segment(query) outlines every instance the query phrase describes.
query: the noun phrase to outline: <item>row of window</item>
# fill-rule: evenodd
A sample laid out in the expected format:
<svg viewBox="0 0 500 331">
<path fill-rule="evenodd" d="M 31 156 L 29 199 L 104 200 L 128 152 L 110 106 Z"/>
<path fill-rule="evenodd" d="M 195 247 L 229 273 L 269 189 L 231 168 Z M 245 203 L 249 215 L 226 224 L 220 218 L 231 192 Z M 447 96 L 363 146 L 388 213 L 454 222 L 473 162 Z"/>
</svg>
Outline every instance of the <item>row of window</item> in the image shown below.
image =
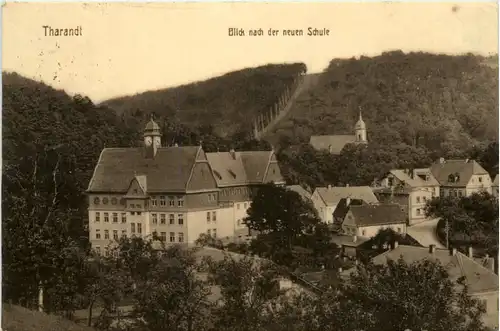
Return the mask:
<svg viewBox="0 0 500 331">
<path fill-rule="evenodd" d="M 216 222 L 217 221 L 216 212 L 216 211 L 209 212 L 209 210 L 206 214 L 206 219 L 207 223 L 210 223 L 212 220 L 212 222 Z"/>
<path fill-rule="evenodd" d="M 184 214 L 177 214 L 177 224 L 179 225 L 183 225 L 184 223 Z M 175 214 L 169 214 L 169 224 L 171 225 L 175 225 L 176 223 Z M 166 214 L 159 214 L 160 216 L 160 224 L 165 226 L 166 222 Z M 158 214 L 154 213 L 152 213 L 152 223 L 154 224 L 158 224 Z"/>
<path fill-rule="evenodd" d="M 111 198 L 111 200 L 110 200 L 106 197 L 102 198 L 102 201 L 100 197 L 95 197 L 94 200 L 94 204 L 98 205 L 102 203 L 102 204 L 107 205 L 111 202 L 111 205 L 117 205 L 118 203 L 118 199 L 115 197 Z M 125 199 L 123 198 L 121 198 L 119 202 L 121 205 L 125 205 Z"/>
<path fill-rule="evenodd" d="M 418 196 L 416 198 L 416 202 L 419 203 L 424 202 L 422 203 L 426 203 L 427 201 L 427 197 L 425 196 L 422 197 Z"/>
<path fill-rule="evenodd" d="M 155 197 L 151 198 L 151 205 L 154 206 L 158 206 L 158 205 L 163 207 L 167 206 L 167 200 L 168 202 L 168 206 L 173 207 L 177 206 L 178 207 L 183 207 L 184 205 L 184 197 L 182 196 L 159 196 L 159 200 Z"/>
<path fill-rule="evenodd" d="M 251 195 L 251 191 L 250 188 L 246 187 L 241 188 L 241 187 L 237 188 L 232 188 L 224 189 L 220 192 L 221 196 L 228 196 L 237 195 L 246 194 L 250 196 Z"/>
<path fill-rule="evenodd" d="M 177 242 L 176 239 L 176 233 L 174 232 L 170 232 L 169 235 L 169 242 L 171 243 L 180 242 L 178 243 L 183 243 L 184 241 L 184 233 L 182 232 L 178 232 L 177 235 Z M 167 233 L 165 232 L 161 232 L 158 234 L 159 233 L 155 231 L 154 234 L 154 236 L 160 239 L 161 241 L 166 242 L 167 240 Z"/>
<path fill-rule="evenodd" d="M 208 229 L 207 232 L 208 235 L 214 237 L 212 238 L 217 238 L 217 229 Z"/>
<path fill-rule="evenodd" d="M 453 197 L 461 197 L 463 196 L 463 192 L 462 190 L 458 190 L 452 189 L 454 190 L 448 190 L 448 196 Z M 440 195 L 444 197 L 446 192 L 442 187 L 440 190 Z"/>
<path fill-rule="evenodd" d="M 103 215 L 104 221 L 105 223 L 109 223 L 110 221 L 109 213 L 108 212 L 104 212 Z M 118 213 L 114 212 L 116 213 L 112 213 L 112 222 L 114 223 L 118 223 Z M 101 214 L 100 212 L 96 212 L 95 215 L 95 222 L 100 222 L 101 220 Z M 121 213 L 121 223 L 126 223 L 127 220 L 126 213 Z"/>
</svg>

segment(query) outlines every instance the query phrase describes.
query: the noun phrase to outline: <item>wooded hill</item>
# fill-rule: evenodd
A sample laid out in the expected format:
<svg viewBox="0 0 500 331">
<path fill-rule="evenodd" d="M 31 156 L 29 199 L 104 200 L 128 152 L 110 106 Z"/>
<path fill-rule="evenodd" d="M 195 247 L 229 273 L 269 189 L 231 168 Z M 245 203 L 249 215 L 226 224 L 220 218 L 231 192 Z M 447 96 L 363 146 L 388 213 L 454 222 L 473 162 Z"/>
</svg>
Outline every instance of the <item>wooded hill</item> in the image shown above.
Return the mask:
<svg viewBox="0 0 500 331">
<path fill-rule="evenodd" d="M 446 156 L 455 154 L 456 150 L 464 150 L 474 145 L 498 140 L 498 67 L 492 66 L 495 58 L 486 58 L 469 54 L 460 56 L 437 55 L 425 53 L 405 53 L 398 51 L 385 53 L 376 57 L 368 58 L 332 60 L 313 90 L 296 102 L 287 120 L 277 125 L 271 138 L 273 144 L 280 142 L 284 147 L 308 141 L 311 135 L 351 134 L 360 110 L 367 125 L 369 141 L 389 145 L 400 143 L 416 147 L 422 147 Z"/>
<path fill-rule="evenodd" d="M 251 132 L 253 119 L 268 110 L 278 99 L 285 90 L 292 85 L 294 80 L 298 74 L 306 70 L 306 66 L 302 62 L 293 64 L 271 64 L 254 68 L 250 68 L 228 73 L 222 76 L 177 87 L 145 92 L 135 95 L 116 98 L 104 102 L 101 104 L 116 110 L 117 114 L 138 115 L 143 112 L 154 113 L 157 117 L 166 119 L 186 125 L 191 129 L 201 126 L 212 126 L 216 135 L 225 138 L 241 131 Z"/>
</svg>

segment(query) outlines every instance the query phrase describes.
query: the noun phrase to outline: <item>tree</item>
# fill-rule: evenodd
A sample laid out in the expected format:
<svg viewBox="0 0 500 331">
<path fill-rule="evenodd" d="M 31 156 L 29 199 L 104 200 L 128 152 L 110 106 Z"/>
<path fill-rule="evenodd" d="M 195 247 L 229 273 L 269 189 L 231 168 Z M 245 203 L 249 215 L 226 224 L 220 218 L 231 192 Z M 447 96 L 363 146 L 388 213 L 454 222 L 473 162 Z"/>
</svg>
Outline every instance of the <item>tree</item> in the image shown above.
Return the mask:
<svg viewBox="0 0 500 331">
<path fill-rule="evenodd" d="M 211 305 L 208 301 L 210 290 L 205 281 L 197 276 L 199 270 L 193 250 L 184 249 L 178 246 L 172 246 L 163 250 L 161 259 L 148 273 L 147 279 L 138 284 L 134 297 L 134 309 L 133 314 L 135 326 L 143 330 L 154 331 L 166 330 L 181 331 L 208 330 L 209 325 L 208 319 Z"/>
<path fill-rule="evenodd" d="M 372 264 L 360 265 L 356 272 L 352 273 L 348 282 L 344 284 L 338 293 L 330 296 L 329 301 L 321 300 L 319 305 L 325 305 L 330 308 L 326 320 L 337 330 L 363 330 L 367 331 L 384 330 L 426 330 L 441 331 L 454 330 L 461 331 L 484 330 L 481 318 L 485 311 L 484 307 L 478 300 L 470 298 L 466 286 L 451 280 L 445 268 L 438 262 L 427 260 L 419 261 L 409 264 L 402 259 L 395 261 L 389 260 L 386 265 L 376 265 Z"/>
<path fill-rule="evenodd" d="M 220 304 L 216 305 L 214 309 L 215 321 L 214 328 L 218 330 L 255 331 L 265 328 L 273 312 L 273 305 L 284 293 L 279 287 L 279 273 L 276 267 L 266 260 L 256 260 L 249 257 L 235 258 L 227 253 L 222 261 L 207 260 L 209 280 L 213 285 L 219 287 L 221 295 L 218 300 Z"/>
<path fill-rule="evenodd" d="M 271 183 L 260 187 L 253 199 L 244 222 L 250 229 L 265 233 L 281 236 L 283 245 L 290 250 L 292 245 L 292 241 L 299 235 L 313 228 L 319 221 L 317 214 L 311 202 L 303 200 L 299 194 L 283 187 L 277 186 Z"/>
</svg>

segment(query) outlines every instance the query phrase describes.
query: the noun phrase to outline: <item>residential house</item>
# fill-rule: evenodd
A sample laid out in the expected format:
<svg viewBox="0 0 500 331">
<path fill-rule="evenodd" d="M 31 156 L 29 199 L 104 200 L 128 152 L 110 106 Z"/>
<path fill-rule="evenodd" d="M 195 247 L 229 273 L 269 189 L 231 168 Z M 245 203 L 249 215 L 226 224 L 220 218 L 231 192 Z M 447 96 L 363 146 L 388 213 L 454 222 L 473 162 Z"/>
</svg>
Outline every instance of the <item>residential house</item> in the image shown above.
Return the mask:
<svg viewBox="0 0 500 331">
<path fill-rule="evenodd" d="M 368 205 L 351 205 L 342 223 L 342 233 L 349 236 L 355 236 L 367 238 L 374 237 L 380 230 L 389 228 L 393 229 L 396 233 L 406 234 L 407 220 L 407 216 L 404 210 L 397 204 L 390 204 Z"/>
<path fill-rule="evenodd" d="M 136 148 L 105 148 L 101 153 L 86 193 L 89 200 L 89 237 L 93 248 L 100 250 L 113 241 L 123 236 L 150 236 L 155 234 L 162 240 L 169 243 L 192 243 L 204 232 L 216 237 L 221 238 L 233 236 L 238 229 L 245 227 L 240 220 L 245 217 L 253 193 L 262 183 L 272 182 L 284 184 L 276 158 L 272 151 L 205 153 L 201 146 L 162 146 L 159 126 L 151 119 L 144 131 L 144 146 Z"/>
<path fill-rule="evenodd" d="M 359 118 L 355 125 L 354 130 L 354 135 L 331 135 L 311 136 L 310 140 L 310 144 L 314 149 L 327 151 L 332 154 L 336 155 L 340 154 L 344 147 L 349 144 L 367 144 L 367 131 L 365 122 L 363 120 L 360 112 Z"/>
<path fill-rule="evenodd" d="M 286 188 L 297 193 L 306 201 L 311 201 L 311 197 L 312 195 L 310 192 L 300 185 L 290 185 L 285 187 L 288 187 Z"/>
<path fill-rule="evenodd" d="M 333 213 L 340 200 L 344 198 L 348 198 L 361 200 L 369 204 L 377 204 L 378 201 L 371 188 L 367 186 L 356 186 L 334 187 L 330 186 L 316 188 L 311 198 L 313 204 L 316 209 L 321 220 L 328 224 L 333 224 Z"/>
<path fill-rule="evenodd" d="M 366 204 L 363 200 L 357 199 L 352 199 L 348 197 L 349 198 L 342 198 L 337 205 L 333 213 L 333 222 L 331 228 L 334 232 L 337 232 L 341 230 L 341 226 L 348 211 L 349 211 L 349 207 L 352 205 L 361 205 Z"/>
<path fill-rule="evenodd" d="M 490 176 L 486 170 L 476 161 L 467 159 L 463 160 L 448 160 L 441 158 L 430 166 L 430 170 L 439 183 L 440 185 L 440 196 L 453 196 L 458 197 L 465 196 L 469 196 L 474 193 L 485 191 L 491 194 L 492 192 L 492 181 Z"/>
<path fill-rule="evenodd" d="M 359 251 L 363 250 L 363 244 L 369 241 L 370 238 L 363 237 L 359 237 L 355 235 L 333 234 L 331 236 L 330 242 L 336 244 L 341 250 L 341 254 L 348 257 L 353 258 L 357 257 Z"/>
<path fill-rule="evenodd" d="M 499 176 L 498 173 L 495 177 L 495 178 L 492 185 L 492 194 L 496 197 L 498 198 L 499 196 Z"/>
<path fill-rule="evenodd" d="M 443 265 L 447 270 L 452 281 L 456 281 L 463 277 L 468 287 L 469 295 L 482 301 L 486 306 L 486 313 L 484 317 L 484 321 L 486 325 L 493 328 L 498 327 L 499 313 L 499 287 L 498 276 L 492 270 L 485 267 L 470 256 L 461 253 L 455 249 L 436 249 L 434 245 L 427 247 L 421 247 L 401 245 L 395 243 L 394 248 L 377 256 L 372 260 L 376 264 L 386 264 L 388 260 L 398 260 L 401 256 L 405 262 L 409 264 L 426 259 L 437 261 Z"/>
<path fill-rule="evenodd" d="M 432 197 L 439 196 L 439 183 L 434 177 L 429 169 L 393 169 L 381 180 L 380 187 L 374 188 L 374 192 L 380 202 L 389 203 L 397 203 L 404 207 L 408 214 L 409 224 L 411 225 L 425 220 L 425 208 L 426 204 Z"/>
</svg>

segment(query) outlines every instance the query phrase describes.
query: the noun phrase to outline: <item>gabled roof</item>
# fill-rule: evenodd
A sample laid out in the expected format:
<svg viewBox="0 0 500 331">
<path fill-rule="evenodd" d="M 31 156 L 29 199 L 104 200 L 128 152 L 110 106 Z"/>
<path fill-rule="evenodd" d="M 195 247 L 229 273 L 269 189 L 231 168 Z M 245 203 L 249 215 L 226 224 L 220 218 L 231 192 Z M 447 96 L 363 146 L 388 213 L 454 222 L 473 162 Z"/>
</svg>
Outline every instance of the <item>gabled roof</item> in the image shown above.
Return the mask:
<svg viewBox="0 0 500 331">
<path fill-rule="evenodd" d="M 430 169 L 412 169 L 414 170 L 408 169 L 409 170 L 403 169 L 394 169 L 389 172 L 391 174 L 399 180 L 403 182 L 407 185 L 413 188 L 431 186 L 438 186 L 439 184 L 432 174 Z M 419 176 L 425 177 L 428 176 L 428 180 L 423 179 Z"/>
<path fill-rule="evenodd" d="M 499 186 L 499 177 L 498 173 L 495 177 L 492 185 L 495 186 Z"/>
<path fill-rule="evenodd" d="M 222 152 L 206 153 L 207 160 L 213 172 L 218 187 L 246 185 L 253 184 L 260 184 L 264 183 L 266 174 L 270 164 L 278 164 L 274 157 L 274 152 L 270 151 L 243 151 L 241 152 Z"/>
<path fill-rule="evenodd" d="M 95 168 L 93 176 L 89 184 L 88 192 L 125 193 L 129 186 L 131 180 L 137 176 L 145 176 L 140 178 L 147 178 L 147 192 L 185 192 L 192 169 L 195 163 L 196 157 L 201 147 L 198 146 L 194 147 L 159 147 L 154 158 L 145 158 L 145 148 L 106 148 L 102 151 L 98 162 Z M 141 186 L 146 184 L 146 180 L 140 180 Z"/>
<path fill-rule="evenodd" d="M 473 175 L 488 175 L 487 171 L 477 162 L 474 160 L 439 160 L 430 167 L 432 173 L 440 184 L 441 185 L 462 187 L 467 185 Z M 457 182 L 449 182 L 449 176 L 459 174 Z"/>
<path fill-rule="evenodd" d="M 297 193 L 302 196 L 306 200 L 311 198 L 311 193 L 305 189 L 300 185 L 290 185 L 286 188 Z"/>
<path fill-rule="evenodd" d="M 414 246 L 398 245 L 399 246 L 377 256 L 372 260 L 376 264 L 385 264 L 389 260 L 396 260 L 402 257 L 406 263 L 412 263 L 426 259 L 438 261 L 447 269 L 451 280 L 455 281 L 461 277 L 465 277 L 469 290 L 471 294 L 490 291 L 498 291 L 499 284 L 497 275 L 474 260 L 459 252 L 452 255 L 449 250 L 435 249 L 434 253 L 430 253 L 430 249 L 426 247 L 418 247 Z"/>
<path fill-rule="evenodd" d="M 364 200 L 356 199 L 350 199 L 349 204 L 347 198 L 342 198 L 337 205 L 333 213 L 333 219 L 342 219 L 342 221 L 349 210 L 349 209 L 351 205 L 361 205 L 366 204 L 362 201 Z"/>
<path fill-rule="evenodd" d="M 364 202 L 374 204 L 378 203 L 378 201 L 372 190 L 369 186 L 343 186 L 341 187 L 320 187 L 316 188 L 317 192 L 323 200 L 328 206 L 333 205 L 337 205 L 342 198 L 347 198 L 363 200 Z"/>
<path fill-rule="evenodd" d="M 355 135 L 322 135 L 320 136 L 311 136 L 310 141 L 310 145 L 317 150 L 326 150 L 333 154 L 339 154 L 342 150 L 347 144 L 354 143 L 356 139 Z"/>
<path fill-rule="evenodd" d="M 393 224 L 397 224 L 406 223 L 407 215 L 402 209 L 400 205 L 396 204 L 382 204 L 378 205 L 365 205 L 351 206 L 348 211 L 352 214 L 354 223 L 358 226 L 369 226 Z"/>
</svg>

